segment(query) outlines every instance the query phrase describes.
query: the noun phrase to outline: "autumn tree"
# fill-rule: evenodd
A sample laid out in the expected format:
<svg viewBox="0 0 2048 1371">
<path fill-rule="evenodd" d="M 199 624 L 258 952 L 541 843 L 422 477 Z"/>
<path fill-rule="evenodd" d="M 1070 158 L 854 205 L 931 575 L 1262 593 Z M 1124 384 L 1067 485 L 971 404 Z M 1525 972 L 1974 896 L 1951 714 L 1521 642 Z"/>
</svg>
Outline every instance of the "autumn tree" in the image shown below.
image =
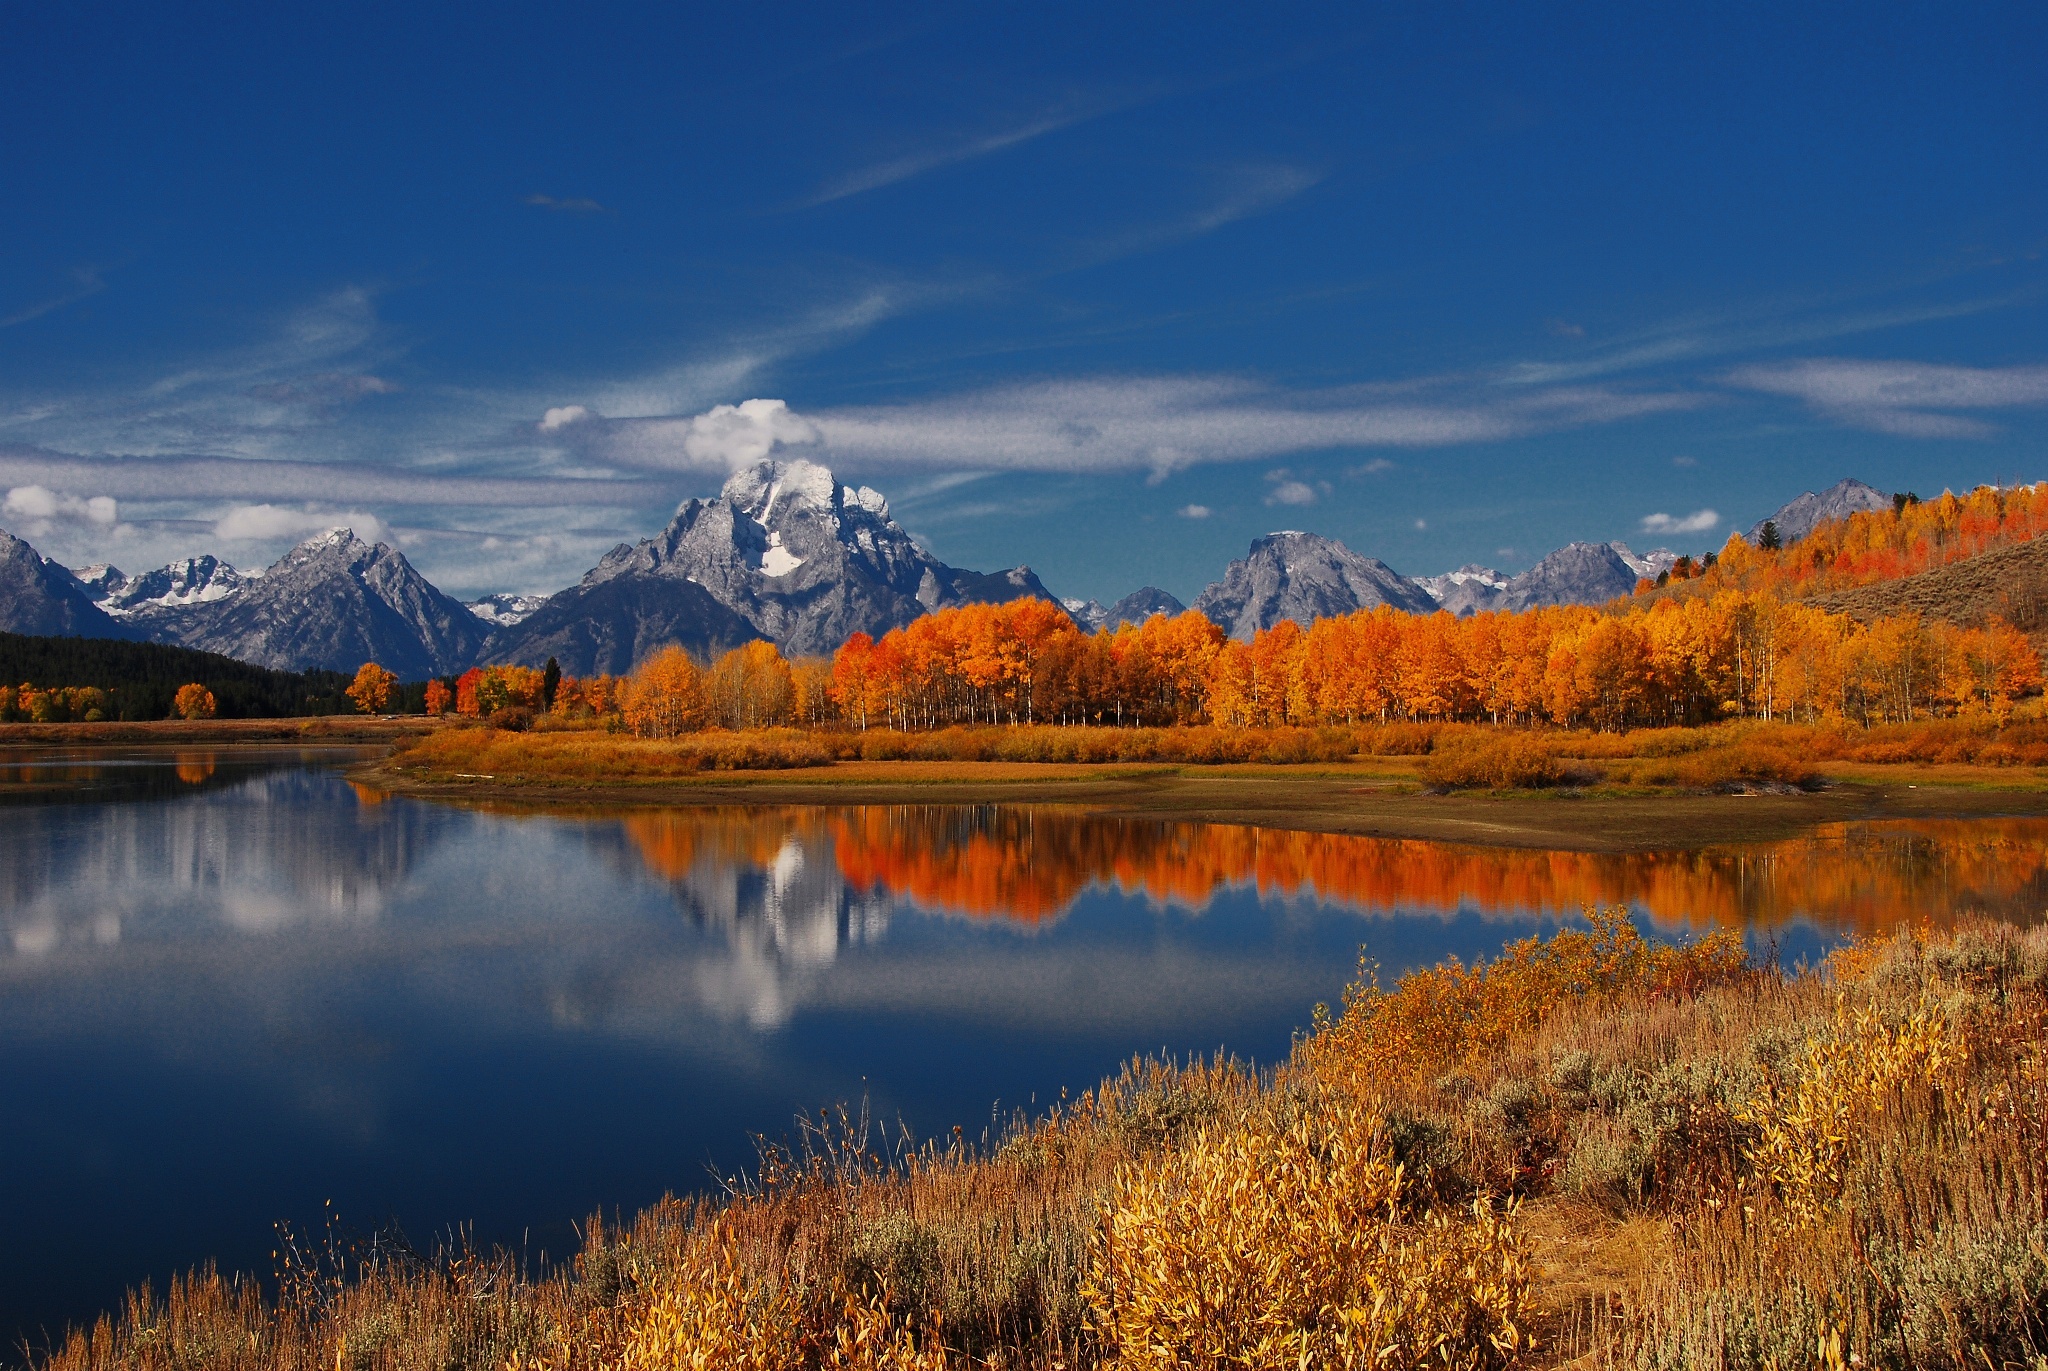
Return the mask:
<svg viewBox="0 0 2048 1371">
<path fill-rule="evenodd" d="M 795 690 L 790 666 L 772 642 L 757 640 L 728 651 L 714 664 L 703 686 L 713 716 L 722 727 L 736 729 L 765 727 L 786 721 L 793 710 Z"/>
<path fill-rule="evenodd" d="M 351 685 L 344 692 L 355 704 L 358 710 L 365 714 L 381 714 L 388 704 L 393 687 L 397 684 L 397 676 L 374 662 L 366 662 L 359 669 Z"/>
<path fill-rule="evenodd" d="M 644 661 L 628 679 L 622 693 L 623 715 L 626 723 L 638 736 L 666 739 L 702 726 L 706 711 L 703 674 L 680 646 L 669 645 Z"/>
<path fill-rule="evenodd" d="M 431 678 L 425 688 L 424 708 L 427 715 L 437 717 L 447 713 L 452 703 L 453 694 L 446 681 L 440 678 Z"/>
<path fill-rule="evenodd" d="M 199 720 L 215 718 L 217 706 L 213 693 L 200 683 L 188 683 L 178 689 L 174 697 L 174 708 L 179 716 L 187 720 Z"/>
</svg>

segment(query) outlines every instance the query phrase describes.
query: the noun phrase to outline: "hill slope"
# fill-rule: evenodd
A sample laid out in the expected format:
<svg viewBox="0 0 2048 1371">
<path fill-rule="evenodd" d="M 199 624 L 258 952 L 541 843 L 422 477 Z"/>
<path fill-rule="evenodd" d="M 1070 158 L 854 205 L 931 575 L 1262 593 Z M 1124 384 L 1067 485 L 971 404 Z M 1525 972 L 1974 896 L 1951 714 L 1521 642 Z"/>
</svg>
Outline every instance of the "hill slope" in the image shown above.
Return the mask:
<svg viewBox="0 0 2048 1371">
<path fill-rule="evenodd" d="M 1992 618 L 2002 618 L 2028 634 L 2038 650 L 2048 649 L 2048 538 L 2038 538 L 1994 550 L 1911 576 L 1811 597 L 1806 603 L 1865 621 L 1885 616 L 1912 613 L 1973 628 Z"/>
</svg>

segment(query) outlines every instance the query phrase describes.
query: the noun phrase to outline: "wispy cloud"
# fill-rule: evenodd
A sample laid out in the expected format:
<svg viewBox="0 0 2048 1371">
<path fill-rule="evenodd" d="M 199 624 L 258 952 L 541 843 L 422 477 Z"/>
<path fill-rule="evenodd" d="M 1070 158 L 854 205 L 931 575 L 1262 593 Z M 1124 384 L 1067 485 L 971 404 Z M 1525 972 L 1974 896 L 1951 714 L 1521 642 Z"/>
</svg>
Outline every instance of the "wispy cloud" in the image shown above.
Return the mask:
<svg viewBox="0 0 2048 1371">
<path fill-rule="evenodd" d="M 896 405 L 824 411 L 811 416 L 820 431 L 822 449 L 838 457 L 878 466 L 913 465 L 1072 471 L 1142 470 L 1159 476 L 1193 465 L 1262 460 L 1309 451 L 1364 447 L 1430 447 L 1499 440 L 1546 429 L 1566 428 L 1688 407 L 1696 402 L 1687 395 L 1619 393 L 1587 389 L 1501 398 L 1445 388 L 1439 396 L 1381 398 L 1345 391 L 1326 393 L 1278 390 L 1240 379 L 1166 377 L 1047 382 Z"/>
<path fill-rule="evenodd" d="M 900 154 L 845 173 L 826 182 L 798 207 L 812 208 L 897 184 L 939 169 L 972 161 L 1016 147 L 1053 133 L 1135 107 L 1157 97 L 1157 91 L 1140 95 L 1070 100 L 1051 106 L 1029 117 L 996 130 L 927 146 Z"/>
<path fill-rule="evenodd" d="M 1742 354 L 1762 352 L 1866 334 L 1909 325 L 1971 316 L 2019 303 L 2025 296 L 2006 295 L 1895 306 L 1861 307 L 1836 302 L 1768 301 L 1733 310 L 1693 313 L 1654 324 L 1568 358 L 1553 361 L 1516 363 L 1502 370 L 1503 382 L 1518 385 L 1557 385 Z"/>
<path fill-rule="evenodd" d="M 295 501 L 315 500 L 419 506 L 562 508 L 566 506 L 626 507 L 668 499 L 672 485 L 633 479 L 526 478 L 437 473 L 364 463 L 271 461 L 183 456 L 93 457 L 18 446 L 0 448 L 0 484 L 97 491 L 129 501 L 183 501 L 228 498 Z"/>
<path fill-rule="evenodd" d="M 1177 509 L 1175 513 L 1180 517 L 1193 520 L 1198 520 L 1210 518 L 1213 512 L 1209 506 L 1196 503 L 1189 503 Z"/>
<path fill-rule="evenodd" d="M 1644 516 L 1639 524 L 1643 532 L 1662 535 L 1680 535 L 1707 532 L 1718 526 L 1721 517 L 1713 509 L 1702 509 L 1682 517 L 1660 512 Z"/>
<path fill-rule="evenodd" d="M 1841 359 L 1809 359 L 1738 367 L 1724 378 L 1733 386 L 1802 400 L 1821 415 L 1852 426 L 1904 436 L 1938 438 L 1990 437 L 1997 429 L 1979 419 L 1941 411 L 1997 409 L 2048 405 L 2048 365 L 1980 368 L 1918 362 Z"/>
<path fill-rule="evenodd" d="M 0 317 L 0 328 L 7 328 L 26 323 L 105 290 L 105 283 L 97 270 L 84 266 L 73 272 L 74 285 L 70 289 L 45 298 Z"/>
<path fill-rule="evenodd" d="M 556 212 L 584 215 L 610 213 L 609 209 L 593 199 L 582 197 L 572 197 L 560 198 L 537 192 L 525 197 L 524 204 Z"/>
</svg>

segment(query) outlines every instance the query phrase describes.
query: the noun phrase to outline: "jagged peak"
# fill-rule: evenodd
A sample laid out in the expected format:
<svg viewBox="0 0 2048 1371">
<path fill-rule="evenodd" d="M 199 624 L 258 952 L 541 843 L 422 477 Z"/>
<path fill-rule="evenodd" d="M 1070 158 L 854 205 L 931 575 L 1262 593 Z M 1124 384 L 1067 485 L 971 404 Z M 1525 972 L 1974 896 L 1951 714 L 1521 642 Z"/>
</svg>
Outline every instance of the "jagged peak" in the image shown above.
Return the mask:
<svg viewBox="0 0 2048 1371">
<path fill-rule="evenodd" d="M 801 459 L 786 461 L 764 460 L 734 473 L 722 488 L 720 497 L 736 510 L 766 524 L 778 508 L 806 506 L 816 510 L 830 510 L 839 486 L 830 468 Z"/>
</svg>

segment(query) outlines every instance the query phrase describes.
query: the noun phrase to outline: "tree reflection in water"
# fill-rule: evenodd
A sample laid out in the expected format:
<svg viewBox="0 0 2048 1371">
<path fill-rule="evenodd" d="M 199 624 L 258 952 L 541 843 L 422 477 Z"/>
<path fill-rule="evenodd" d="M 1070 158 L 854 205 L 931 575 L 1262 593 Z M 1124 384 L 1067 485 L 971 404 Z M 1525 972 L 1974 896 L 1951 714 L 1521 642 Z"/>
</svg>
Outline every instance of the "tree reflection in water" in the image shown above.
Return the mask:
<svg viewBox="0 0 2048 1371">
<path fill-rule="evenodd" d="M 1091 887 L 1106 887 L 1197 910 L 1222 890 L 1252 888 L 1268 898 L 1306 896 L 1363 913 L 1570 914 L 1588 906 L 1628 904 L 1663 926 L 1774 928 L 1801 918 L 1838 932 L 1869 932 L 1926 919 L 1941 923 L 1972 912 L 2031 921 L 2048 908 L 2048 819 L 2007 819 L 1834 824 L 1790 840 L 1684 851 L 1622 854 L 1462 846 L 1435 842 L 1102 817 L 1075 810 L 1031 807 L 881 806 L 837 809 L 648 810 L 622 819 L 623 831 L 651 872 L 683 885 L 701 868 L 753 868 L 770 875 L 797 859 L 815 865 L 828 852 L 847 888 L 859 894 L 879 894 L 934 912 L 1035 924 L 1058 919 Z"/>
</svg>

